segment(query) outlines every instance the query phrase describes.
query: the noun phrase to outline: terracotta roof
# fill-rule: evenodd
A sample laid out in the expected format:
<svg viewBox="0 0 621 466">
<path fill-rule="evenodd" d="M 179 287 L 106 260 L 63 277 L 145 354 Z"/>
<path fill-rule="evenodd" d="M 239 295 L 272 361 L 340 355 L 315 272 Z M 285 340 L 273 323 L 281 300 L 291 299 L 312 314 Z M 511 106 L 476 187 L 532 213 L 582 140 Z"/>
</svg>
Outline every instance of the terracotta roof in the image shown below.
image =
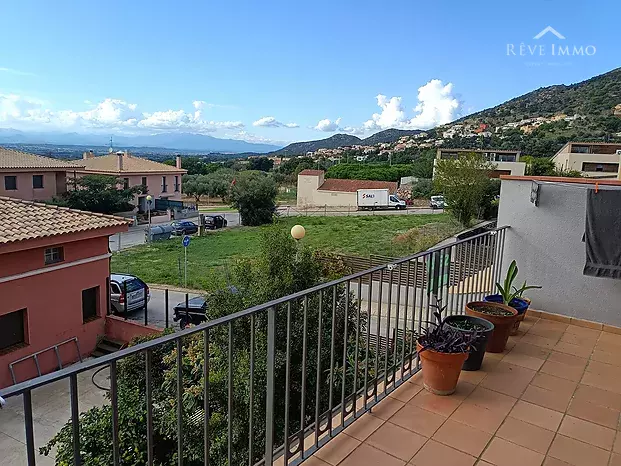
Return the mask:
<svg viewBox="0 0 621 466">
<path fill-rule="evenodd" d="M 324 174 L 324 171 L 322 170 L 304 169 L 299 174 L 299 175 L 312 176 L 318 176 Z"/>
<path fill-rule="evenodd" d="M 67 162 L 61 160 L 28 153 L 16 150 L 4 148 L 0 147 L 0 169 L 52 169 L 56 168 L 65 170 L 74 169 L 82 164 Z"/>
<path fill-rule="evenodd" d="M 117 227 L 128 225 L 129 220 L 125 218 L 83 211 L 0 196 L 0 245 L 15 242 L 81 232 L 110 227 Z"/>
<path fill-rule="evenodd" d="M 122 171 L 118 171 L 118 159 L 119 155 L 114 153 L 101 156 L 96 156 L 81 160 L 76 164 L 84 166 L 86 171 L 90 171 L 114 174 L 127 173 L 164 172 L 178 173 L 182 174 L 187 172 L 187 170 L 177 168 L 169 165 L 128 154 L 123 154 L 123 167 Z"/>
<path fill-rule="evenodd" d="M 333 179 L 327 179 L 319 188 L 318 190 L 348 192 L 355 192 L 360 189 L 389 189 L 390 194 L 396 192 L 397 188 L 397 182 L 392 182 L 368 180 Z"/>
</svg>

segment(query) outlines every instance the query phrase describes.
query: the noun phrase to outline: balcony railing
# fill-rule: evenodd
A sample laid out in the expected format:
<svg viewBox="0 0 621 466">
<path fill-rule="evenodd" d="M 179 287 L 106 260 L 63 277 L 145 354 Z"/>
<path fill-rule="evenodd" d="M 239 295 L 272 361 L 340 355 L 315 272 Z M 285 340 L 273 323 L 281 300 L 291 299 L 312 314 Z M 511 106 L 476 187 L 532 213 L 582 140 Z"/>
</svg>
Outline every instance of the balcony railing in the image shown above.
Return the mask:
<svg viewBox="0 0 621 466">
<path fill-rule="evenodd" d="M 157 463 L 154 436 L 154 419 L 162 405 L 154 404 L 154 366 L 156 351 L 168 345 L 176 357 L 176 375 L 173 393 L 176 415 L 176 438 L 167 440 L 176 442 L 179 466 L 184 464 L 186 442 L 202 442 L 201 464 L 253 465 L 278 463 L 286 465 L 300 464 L 417 372 L 420 368 L 414 337 L 433 320 L 433 305 L 438 298 L 450 314 L 462 313 L 466 302 L 481 299 L 492 291 L 501 274 L 506 227 L 499 227 L 445 246 L 435 248 L 357 273 L 190 328 L 95 359 L 91 359 L 0 391 L 2 398 L 23 396 L 28 466 L 36 462 L 32 401 L 33 390 L 60 380 L 69 379 L 73 453 L 74 464 L 81 464 L 78 394 L 78 374 L 101 367 L 109 367 L 112 420 L 111 445 L 114 466 L 120 463 L 119 389 L 117 376 L 120 362 L 137 357 L 144 366 L 147 464 Z M 190 408 L 184 401 L 184 383 L 188 383 L 184 357 L 189 357 L 188 339 L 199 341 L 204 362 L 198 369 L 201 382 Z M 211 380 L 210 374 L 217 369 L 226 374 L 225 380 Z M 221 431 L 213 433 L 212 419 L 218 419 Z"/>
</svg>

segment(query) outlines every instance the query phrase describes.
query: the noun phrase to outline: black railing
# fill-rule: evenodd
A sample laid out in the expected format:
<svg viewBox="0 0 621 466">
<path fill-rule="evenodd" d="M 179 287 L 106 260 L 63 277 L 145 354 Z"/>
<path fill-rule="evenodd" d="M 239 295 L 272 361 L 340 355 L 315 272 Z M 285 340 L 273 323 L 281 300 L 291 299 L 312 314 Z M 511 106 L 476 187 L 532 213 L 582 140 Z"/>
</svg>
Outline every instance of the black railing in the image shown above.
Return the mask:
<svg viewBox="0 0 621 466">
<path fill-rule="evenodd" d="M 78 396 L 78 373 L 108 366 L 110 373 L 111 432 L 100 434 L 111 437 L 112 464 L 120 465 L 123 452 L 120 441 L 124 426 L 119 423 L 119 372 L 126 361 L 139 361 L 143 370 L 134 377 L 144 378 L 144 406 L 146 429 L 147 464 L 161 464 L 161 448 L 155 432 L 154 422 L 164 405 L 153 400 L 170 390 L 170 404 L 176 411 L 176 432 L 165 439 L 169 449 L 177 449 L 177 464 L 268 465 L 278 457 L 284 466 L 300 464 L 417 372 L 421 368 L 416 351 L 416 337 L 432 319 L 434 300 L 440 300 L 450 314 L 462 313 L 467 302 L 481 299 L 492 291 L 501 274 L 506 226 L 325 283 L 318 286 L 94 359 L 0 390 L 0 396 L 7 398 L 23 395 L 27 456 L 29 466 L 36 462 L 32 407 L 32 391 L 60 380 L 69 379 L 73 454 L 73 464 L 82 464 Z M 162 387 L 162 377 L 155 368 L 164 348 L 170 348 L 168 363 L 174 365 L 174 382 Z M 201 458 L 188 459 L 188 445 L 195 447 L 200 444 Z M 183 388 L 195 380 L 191 403 L 187 402 Z M 200 364 L 188 367 L 186 359 L 191 355 L 203 358 Z"/>
</svg>

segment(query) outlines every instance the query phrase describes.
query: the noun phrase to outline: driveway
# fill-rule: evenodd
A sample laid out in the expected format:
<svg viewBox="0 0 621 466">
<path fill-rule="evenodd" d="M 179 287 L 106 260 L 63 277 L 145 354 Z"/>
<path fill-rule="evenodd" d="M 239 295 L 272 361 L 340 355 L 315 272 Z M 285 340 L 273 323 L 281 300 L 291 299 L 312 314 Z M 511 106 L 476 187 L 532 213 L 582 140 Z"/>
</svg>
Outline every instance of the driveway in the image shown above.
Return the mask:
<svg viewBox="0 0 621 466">
<path fill-rule="evenodd" d="M 147 316 L 149 325 L 153 325 L 161 328 L 165 328 L 167 311 L 166 306 L 165 291 L 162 289 L 151 288 L 151 298 L 148 305 Z M 179 324 L 173 321 L 173 309 L 177 304 L 185 302 L 185 292 L 169 290 L 168 303 L 168 326 L 179 329 Z M 129 312 L 127 316 L 128 319 L 144 323 L 145 315 L 144 310 L 140 309 L 135 311 Z M 188 293 L 188 300 L 199 295 L 196 293 Z"/>
</svg>

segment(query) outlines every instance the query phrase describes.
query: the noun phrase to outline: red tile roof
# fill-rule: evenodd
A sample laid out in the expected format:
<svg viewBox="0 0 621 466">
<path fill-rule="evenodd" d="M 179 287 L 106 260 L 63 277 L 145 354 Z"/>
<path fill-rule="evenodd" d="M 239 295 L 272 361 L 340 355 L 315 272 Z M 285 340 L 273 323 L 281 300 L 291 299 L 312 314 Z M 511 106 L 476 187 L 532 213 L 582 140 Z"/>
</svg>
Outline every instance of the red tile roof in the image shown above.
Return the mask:
<svg viewBox="0 0 621 466">
<path fill-rule="evenodd" d="M 330 191 L 351 192 L 355 192 L 360 189 L 388 189 L 390 193 L 395 193 L 397 190 L 397 182 L 392 182 L 368 180 L 333 179 L 327 179 L 319 188 L 319 190 Z"/>
<path fill-rule="evenodd" d="M 318 176 L 324 174 L 324 170 L 305 169 L 299 173 L 299 175 L 310 176 Z"/>
</svg>

